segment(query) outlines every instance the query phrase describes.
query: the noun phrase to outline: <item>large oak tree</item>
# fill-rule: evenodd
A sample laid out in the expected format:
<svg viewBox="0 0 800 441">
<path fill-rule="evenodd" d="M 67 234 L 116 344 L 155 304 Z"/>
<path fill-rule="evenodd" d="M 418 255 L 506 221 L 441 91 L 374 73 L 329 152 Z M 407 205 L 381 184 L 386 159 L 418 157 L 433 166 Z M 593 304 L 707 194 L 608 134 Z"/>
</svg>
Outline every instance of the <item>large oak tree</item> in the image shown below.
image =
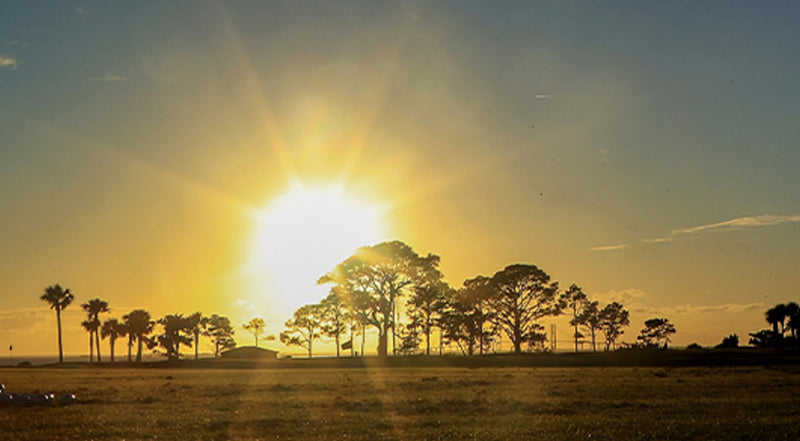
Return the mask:
<svg viewBox="0 0 800 441">
<path fill-rule="evenodd" d="M 498 272 L 491 278 L 491 283 L 495 291 L 489 302 L 495 315 L 494 319 L 496 324 L 505 332 L 513 344 L 515 353 L 521 353 L 523 343 L 532 343 L 537 341 L 542 335 L 536 331 L 542 327 L 536 322 L 543 317 L 558 315 L 566 305 L 564 300 L 558 296 L 558 283 L 550 281 L 550 276 L 535 265 L 523 264 L 513 264 Z"/>
</svg>

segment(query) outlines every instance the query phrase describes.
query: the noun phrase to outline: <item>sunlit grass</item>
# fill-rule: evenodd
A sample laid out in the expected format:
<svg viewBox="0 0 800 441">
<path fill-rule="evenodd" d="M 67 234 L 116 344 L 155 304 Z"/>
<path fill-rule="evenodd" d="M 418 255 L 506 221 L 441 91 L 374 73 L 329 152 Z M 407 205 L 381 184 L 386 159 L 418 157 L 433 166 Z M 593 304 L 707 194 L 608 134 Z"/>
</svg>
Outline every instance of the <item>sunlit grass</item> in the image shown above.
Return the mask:
<svg viewBox="0 0 800 441">
<path fill-rule="evenodd" d="M 0 439 L 148 439 L 171 440 L 200 439 L 273 439 L 440 440 L 465 439 L 490 440 L 526 439 L 559 440 L 590 439 L 686 439 L 765 440 L 796 439 L 800 435 L 797 397 L 800 392 L 800 368 L 774 368 L 457 368 L 197 370 L 174 369 L 106 370 L 5 369 L 0 374 L 10 392 L 56 391 L 77 393 L 78 405 L 52 408 L 0 408 Z"/>
</svg>

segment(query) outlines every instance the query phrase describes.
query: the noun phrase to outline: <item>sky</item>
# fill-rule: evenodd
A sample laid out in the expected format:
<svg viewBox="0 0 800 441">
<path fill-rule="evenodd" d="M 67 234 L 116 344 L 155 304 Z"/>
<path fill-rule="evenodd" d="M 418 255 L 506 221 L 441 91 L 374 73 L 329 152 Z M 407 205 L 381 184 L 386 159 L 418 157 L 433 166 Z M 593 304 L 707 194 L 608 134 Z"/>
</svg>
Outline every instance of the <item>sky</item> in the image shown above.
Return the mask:
<svg viewBox="0 0 800 441">
<path fill-rule="evenodd" d="M 486 2 L 106 1 L 48 2 L 11 0 L 0 3 L 0 276 L 0 349 L 13 344 L 15 354 L 53 354 L 57 350 L 54 314 L 38 299 L 46 286 L 58 283 L 74 292 L 77 301 L 64 312 L 66 354 L 86 353 L 80 304 L 95 296 L 109 301 L 114 318 L 140 307 L 157 316 L 198 311 L 228 315 L 237 325 L 259 315 L 276 334 L 295 308 L 326 292 L 313 285 L 325 268 L 299 273 L 287 285 L 267 277 L 269 262 L 286 261 L 286 268 L 305 267 L 303 256 L 263 257 L 265 232 L 261 220 L 299 186 L 337 193 L 372 220 L 363 241 L 402 240 L 422 254 L 438 254 L 447 281 L 455 286 L 476 275 L 490 275 L 513 262 L 537 264 L 564 287 L 575 282 L 601 303 L 620 299 L 631 312 L 631 324 L 621 339 L 631 342 L 648 317 L 668 317 L 677 327 L 674 343 L 712 345 L 734 332 L 741 338 L 767 326 L 763 311 L 777 303 L 797 301 L 800 282 L 800 86 L 800 7 L 791 2 L 763 5 L 750 2 Z M 324 212 L 312 211 L 280 238 L 333 222 Z M 341 262 L 353 250 L 333 243 L 334 229 L 312 242 Z M 559 335 L 568 336 L 569 327 L 560 321 Z M 250 341 L 239 328 L 240 345 Z"/>
</svg>

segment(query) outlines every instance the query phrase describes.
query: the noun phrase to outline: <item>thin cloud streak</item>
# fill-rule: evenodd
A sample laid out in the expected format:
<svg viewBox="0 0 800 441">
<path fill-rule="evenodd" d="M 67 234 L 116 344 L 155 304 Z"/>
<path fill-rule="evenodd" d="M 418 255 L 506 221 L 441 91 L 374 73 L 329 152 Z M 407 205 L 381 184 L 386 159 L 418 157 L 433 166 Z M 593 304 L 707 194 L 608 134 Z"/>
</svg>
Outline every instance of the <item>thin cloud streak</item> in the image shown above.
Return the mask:
<svg viewBox="0 0 800 441">
<path fill-rule="evenodd" d="M 13 57 L 9 57 L 0 55 L 0 69 L 5 68 L 7 68 L 12 70 L 16 70 L 18 66 L 18 61 L 17 59 Z"/>
<path fill-rule="evenodd" d="M 590 247 L 590 251 L 611 251 L 624 249 L 629 248 L 629 244 L 617 244 L 619 245 L 599 246 L 591 248 Z"/>
<path fill-rule="evenodd" d="M 90 78 L 91 81 L 96 82 L 118 82 L 127 80 L 127 77 L 116 75 L 111 73 L 107 73 L 100 77 L 94 77 Z"/>
<path fill-rule="evenodd" d="M 800 222 L 800 215 L 761 215 L 757 216 L 747 216 L 710 224 L 706 224 L 693 227 L 672 230 L 669 236 L 642 240 L 645 243 L 657 243 L 670 242 L 680 236 L 706 232 L 712 232 L 738 230 L 743 228 L 752 227 L 772 226 L 787 223 L 793 223 Z"/>
</svg>

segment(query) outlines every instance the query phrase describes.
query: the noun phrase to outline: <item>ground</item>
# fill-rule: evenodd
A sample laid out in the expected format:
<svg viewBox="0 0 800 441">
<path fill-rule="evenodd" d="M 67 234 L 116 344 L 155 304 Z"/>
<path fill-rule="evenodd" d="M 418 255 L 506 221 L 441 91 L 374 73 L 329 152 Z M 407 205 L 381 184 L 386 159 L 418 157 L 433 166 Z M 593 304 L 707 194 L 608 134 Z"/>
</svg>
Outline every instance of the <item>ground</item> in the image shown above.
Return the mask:
<svg viewBox="0 0 800 441">
<path fill-rule="evenodd" d="M 800 440 L 800 366 L 772 367 L 578 367 L 495 367 L 469 368 L 455 367 L 255 369 L 115 368 L 18 368 L 0 369 L 0 380 L 9 392 L 74 392 L 78 398 L 77 404 L 62 407 L 0 408 L 0 440 L 191 440 L 271 440 L 528 440 L 626 439 L 647 440 L 715 439 L 722 440 Z"/>
</svg>

